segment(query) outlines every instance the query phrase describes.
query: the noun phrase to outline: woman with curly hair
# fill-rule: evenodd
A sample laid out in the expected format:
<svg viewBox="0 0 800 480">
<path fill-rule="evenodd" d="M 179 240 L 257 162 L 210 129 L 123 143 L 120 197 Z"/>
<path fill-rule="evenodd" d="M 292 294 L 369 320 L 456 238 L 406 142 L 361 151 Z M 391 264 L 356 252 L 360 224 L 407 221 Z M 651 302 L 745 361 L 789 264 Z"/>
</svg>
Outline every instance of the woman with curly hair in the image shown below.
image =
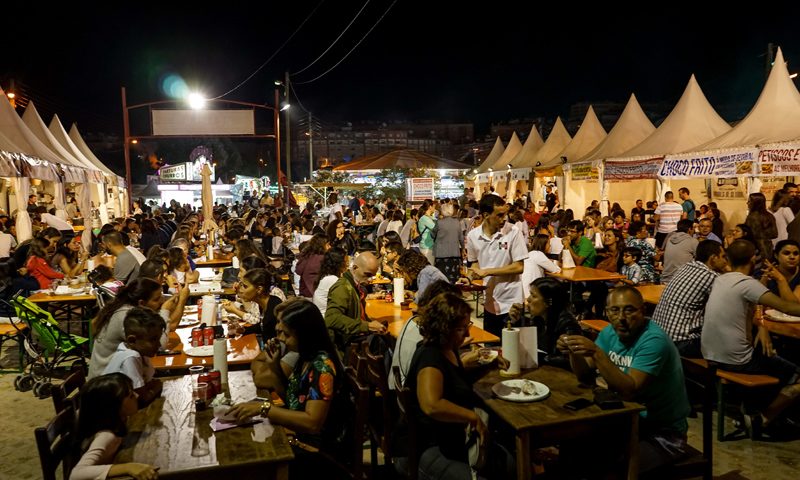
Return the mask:
<svg viewBox="0 0 800 480">
<path fill-rule="evenodd" d="M 345 231 L 345 226 L 342 221 L 337 219 L 330 222 L 326 230 L 326 233 L 331 247 L 338 247 L 344 249 L 348 255 L 354 255 L 357 249 L 356 241 L 351 234 Z"/>
<path fill-rule="evenodd" d="M 343 410 L 347 397 L 340 392 L 344 370 L 332 342 L 322 315 L 312 303 L 306 300 L 299 300 L 292 303 L 283 310 L 277 327 L 278 336 L 265 344 L 265 360 L 272 373 L 279 381 L 275 381 L 275 390 L 285 402 L 285 407 L 275 407 L 268 401 L 255 401 L 237 404 L 225 414 L 237 417 L 241 421 L 257 416 L 268 418 L 271 423 L 282 425 L 296 432 L 298 440 L 336 458 L 345 458 L 343 442 L 336 441 L 343 431 L 347 417 Z M 292 446 L 296 458 L 291 465 L 292 478 L 332 477 L 339 470 L 323 456 Z M 281 366 L 282 343 L 289 352 L 297 352 L 299 358 L 288 379 Z"/>
<path fill-rule="evenodd" d="M 252 256 L 258 257 L 266 263 L 268 263 L 268 260 L 261 250 L 258 248 L 252 240 L 244 239 L 239 239 L 236 244 L 234 251 L 240 263 L 245 259 Z"/>
<path fill-rule="evenodd" d="M 300 253 L 297 259 L 297 263 L 295 267 L 295 273 L 300 276 L 300 285 L 299 292 L 300 296 L 311 299 L 314 293 L 313 284 L 315 282 L 325 252 L 330 246 L 326 235 L 317 234 L 310 239 L 305 247 Z"/>
<path fill-rule="evenodd" d="M 429 264 L 425 256 L 420 253 L 408 250 L 399 257 L 395 263 L 394 271 L 403 277 L 406 285 L 407 291 L 416 291 L 415 302 L 419 300 L 429 285 L 438 280 L 450 281 L 440 270 Z"/>
<path fill-rule="evenodd" d="M 327 307 L 328 294 L 331 287 L 348 268 L 347 255 L 346 251 L 338 247 L 331 247 L 324 254 L 315 280 L 312 286 L 313 294 L 313 302 L 319 309 L 324 317 Z"/>
<path fill-rule="evenodd" d="M 482 404 L 475 394 L 468 372 L 479 367 L 477 349 L 460 358 L 458 351 L 470 333 L 472 309 L 460 294 L 442 293 L 433 298 L 420 309 L 418 324 L 423 339 L 412 358 L 405 384 L 411 391 L 410 415 L 414 418 L 417 434 L 417 449 L 420 456 L 418 464 L 421 478 L 472 478 L 472 470 L 468 462 L 468 453 L 464 433 L 468 426 L 476 430 L 488 451 L 486 465 L 479 471 L 481 478 L 516 478 L 514 460 L 508 452 L 498 445 L 488 441 L 488 427 L 474 409 Z M 397 438 L 396 467 L 401 470 L 408 461 L 404 446 L 408 444 L 403 437 L 407 428 L 395 428 Z M 508 362 L 499 355 L 495 364 L 507 369 Z"/>
</svg>

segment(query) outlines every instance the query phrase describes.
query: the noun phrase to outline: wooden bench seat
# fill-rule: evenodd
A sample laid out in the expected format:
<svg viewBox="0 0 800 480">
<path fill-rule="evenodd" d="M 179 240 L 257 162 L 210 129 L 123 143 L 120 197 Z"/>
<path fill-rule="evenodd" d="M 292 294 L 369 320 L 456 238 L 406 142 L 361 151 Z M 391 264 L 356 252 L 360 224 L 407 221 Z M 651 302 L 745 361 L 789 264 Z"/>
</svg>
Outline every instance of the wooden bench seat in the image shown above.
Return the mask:
<svg viewBox="0 0 800 480">
<path fill-rule="evenodd" d="M 9 340 L 16 339 L 19 347 L 19 361 L 17 370 L 0 370 L 0 373 L 21 373 L 24 368 L 24 355 L 25 353 L 23 344 L 24 338 L 22 333 L 30 328 L 24 322 L 19 322 L 14 325 L 10 324 L 0 324 L 0 358 L 2 355 L 2 347 L 4 343 Z"/>
</svg>

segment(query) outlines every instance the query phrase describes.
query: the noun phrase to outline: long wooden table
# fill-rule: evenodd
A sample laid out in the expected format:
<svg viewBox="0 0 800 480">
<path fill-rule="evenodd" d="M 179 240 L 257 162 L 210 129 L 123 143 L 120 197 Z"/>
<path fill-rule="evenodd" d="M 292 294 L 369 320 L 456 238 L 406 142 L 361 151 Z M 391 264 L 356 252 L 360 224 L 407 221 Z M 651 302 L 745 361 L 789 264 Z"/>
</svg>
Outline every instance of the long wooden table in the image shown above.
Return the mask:
<svg viewBox="0 0 800 480">
<path fill-rule="evenodd" d="M 213 365 L 213 356 L 201 357 L 188 356 L 185 352 L 186 347 L 191 348 L 191 329 L 199 325 L 199 323 L 186 327 L 180 327 L 169 333 L 169 338 L 166 350 L 171 351 L 180 351 L 178 355 L 168 355 L 152 357 L 151 361 L 156 370 L 181 369 L 196 365 Z M 250 334 L 229 339 L 231 350 L 228 354 L 227 359 L 229 365 L 235 365 L 250 364 L 261 351 L 255 334 Z M 223 329 L 227 335 L 228 324 L 222 324 Z M 187 315 L 188 318 L 196 318 L 198 314 Z"/>
<path fill-rule="evenodd" d="M 375 321 L 388 323 L 387 331 L 395 339 L 399 336 L 406 321 L 413 316 L 413 310 L 403 310 L 399 307 L 395 307 L 393 303 L 388 303 L 384 300 L 379 299 L 375 300 L 367 300 L 367 313 L 371 320 Z M 501 341 L 498 337 L 474 325 L 470 329 L 469 336 L 473 338 L 472 343 L 495 343 Z M 411 308 L 417 308 L 416 304 L 411 304 Z"/>
<path fill-rule="evenodd" d="M 755 318 L 755 322 L 767 328 L 771 333 L 800 339 L 800 323 L 784 322 L 780 322 L 772 320 L 764 315 L 759 315 L 757 311 Z"/>
<path fill-rule="evenodd" d="M 666 286 L 664 285 L 647 285 L 645 286 L 641 286 L 635 287 L 642 295 L 644 302 L 650 304 L 654 305 L 658 303 L 663 292 Z"/>
<path fill-rule="evenodd" d="M 520 377 L 542 383 L 550 389 L 550 396 L 541 401 L 530 403 L 513 403 L 495 397 L 491 389 L 493 385 L 508 378 L 501 376 L 498 369 L 489 371 L 474 384 L 474 390 L 485 406 L 511 427 L 516 433 L 516 454 L 518 479 L 531 479 L 531 452 L 533 448 L 557 445 L 570 440 L 597 438 L 607 439 L 609 434 L 616 432 L 619 439 L 623 440 L 627 459 L 625 476 L 630 479 L 638 478 L 638 442 L 639 412 L 646 410 L 644 406 L 626 401 L 623 408 L 614 410 L 601 410 L 596 404 L 577 411 L 565 409 L 563 405 L 578 398 L 593 399 L 593 391 L 580 383 L 573 373 L 559 368 L 544 366 L 537 369 L 523 372 Z"/>
<path fill-rule="evenodd" d="M 140 410 L 127 421 L 128 432 L 114 460 L 115 464 L 135 462 L 159 467 L 159 477 L 171 479 L 243 478 L 288 479 L 289 461 L 295 458 L 287 440 L 284 428 L 279 425 L 259 424 L 234 428 L 214 433 L 209 424 L 214 416 L 211 408 L 198 412 L 193 412 L 191 378 L 187 376 L 162 379 L 164 387 L 162 395 L 146 408 Z M 257 396 L 268 397 L 268 392 L 257 391 L 249 371 L 229 371 L 230 397 L 236 402 L 249 401 Z"/>
<path fill-rule="evenodd" d="M 603 281 L 610 281 L 615 282 L 625 278 L 627 276 L 619 274 L 587 267 L 577 266 L 569 269 L 562 268 L 561 272 L 546 272 L 547 274 L 564 280 L 569 282 L 570 301 L 575 301 L 574 294 L 574 284 L 578 282 Z"/>
</svg>

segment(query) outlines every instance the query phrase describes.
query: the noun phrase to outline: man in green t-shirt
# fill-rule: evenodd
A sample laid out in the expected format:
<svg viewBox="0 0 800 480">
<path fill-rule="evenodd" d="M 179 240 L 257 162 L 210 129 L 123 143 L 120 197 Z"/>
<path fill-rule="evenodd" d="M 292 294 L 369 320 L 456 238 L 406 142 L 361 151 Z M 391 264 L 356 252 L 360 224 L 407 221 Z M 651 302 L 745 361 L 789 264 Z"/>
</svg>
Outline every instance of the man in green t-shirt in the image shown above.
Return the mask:
<svg viewBox="0 0 800 480">
<path fill-rule="evenodd" d="M 592 243 L 588 238 L 584 237 L 584 225 L 581 221 L 575 220 L 567 225 L 568 231 L 567 236 L 563 237 L 562 240 L 565 250 L 571 252 L 572 257 L 576 266 L 582 266 L 592 268 L 595 266 L 596 251 Z"/>
</svg>

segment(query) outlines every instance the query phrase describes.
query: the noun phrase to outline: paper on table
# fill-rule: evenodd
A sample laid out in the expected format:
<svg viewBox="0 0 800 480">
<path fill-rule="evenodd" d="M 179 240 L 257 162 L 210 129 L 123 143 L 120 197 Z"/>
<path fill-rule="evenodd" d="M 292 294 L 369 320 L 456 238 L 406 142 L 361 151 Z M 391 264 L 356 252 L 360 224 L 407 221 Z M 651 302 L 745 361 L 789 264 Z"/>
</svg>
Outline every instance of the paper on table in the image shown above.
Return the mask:
<svg viewBox="0 0 800 480">
<path fill-rule="evenodd" d="M 576 266 L 572 257 L 570 249 L 565 248 L 562 252 L 562 269 L 568 269 L 575 268 Z"/>
<path fill-rule="evenodd" d="M 221 384 L 228 384 L 228 370 L 227 353 L 228 347 L 226 339 L 222 338 L 220 339 L 215 339 L 213 345 L 214 349 L 213 362 L 214 368 L 220 372 L 221 376 Z"/>
<path fill-rule="evenodd" d="M 239 268 L 239 260 L 235 255 L 231 260 L 233 269 L 234 268 Z"/>
<path fill-rule="evenodd" d="M 210 423 L 211 428 L 215 432 L 243 426 L 247 426 L 261 423 L 267 420 L 261 418 L 255 417 L 251 417 L 248 422 L 239 424 L 233 423 L 228 423 L 220 421 L 216 418 L 212 419 Z"/>
<path fill-rule="evenodd" d="M 502 331 L 502 355 L 509 361 L 510 365 L 508 369 L 500 374 L 511 375 L 516 375 L 520 373 L 520 330 L 517 328 L 504 328 Z"/>
<path fill-rule="evenodd" d="M 538 368 L 537 328 L 535 327 L 520 327 L 520 348 L 519 352 L 520 360 L 520 368 L 527 369 L 534 368 Z"/>
</svg>

